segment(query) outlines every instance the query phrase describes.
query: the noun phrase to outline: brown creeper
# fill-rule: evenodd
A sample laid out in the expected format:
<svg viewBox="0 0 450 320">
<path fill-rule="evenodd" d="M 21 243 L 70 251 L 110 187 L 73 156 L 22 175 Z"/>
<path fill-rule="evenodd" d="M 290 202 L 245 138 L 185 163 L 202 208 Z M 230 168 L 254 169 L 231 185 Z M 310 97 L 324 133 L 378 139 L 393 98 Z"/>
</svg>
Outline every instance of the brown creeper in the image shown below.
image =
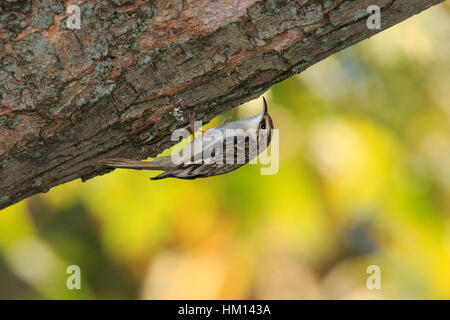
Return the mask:
<svg viewBox="0 0 450 320">
<path fill-rule="evenodd" d="M 166 172 L 150 179 L 155 180 L 172 177 L 183 179 L 192 179 L 223 174 L 237 169 L 250 161 L 267 148 L 272 138 L 273 123 L 268 111 L 266 101 L 263 96 L 264 109 L 260 114 L 246 119 L 230 122 L 203 132 L 201 136 L 196 138 L 181 151 L 172 155 L 157 158 L 152 161 L 141 161 L 118 158 L 104 159 L 99 161 L 100 165 L 108 167 L 144 170 L 162 170 Z"/>
</svg>

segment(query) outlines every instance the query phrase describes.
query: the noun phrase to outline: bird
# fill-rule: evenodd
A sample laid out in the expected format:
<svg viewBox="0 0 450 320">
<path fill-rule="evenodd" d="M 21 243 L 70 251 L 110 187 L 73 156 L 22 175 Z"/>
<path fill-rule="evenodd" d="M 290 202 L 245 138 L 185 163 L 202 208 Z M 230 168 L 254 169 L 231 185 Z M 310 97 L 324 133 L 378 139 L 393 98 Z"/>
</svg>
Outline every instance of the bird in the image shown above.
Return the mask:
<svg viewBox="0 0 450 320">
<path fill-rule="evenodd" d="M 271 141 L 274 127 L 272 119 L 268 112 L 267 102 L 263 96 L 263 111 L 258 115 L 244 119 L 230 122 L 225 122 L 221 125 L 204 131 L 200 138 L 194 135 L 193 117 L 190 125 L 193 139 L 183 150 L 170 156 L 159 157 L 151 161 L 144 161 L 121 158 L 108 158 L 99 160 L 98 164 L 102 167 L 142 170 L 161 170 L 165 172 L 149 179 L 154 180 L 169 178 L 174 178 L 192 180 L 198 178 L 204 178 L 228 173 L 237 169 L 249 162 L 268 147 Z"/>
</svg>

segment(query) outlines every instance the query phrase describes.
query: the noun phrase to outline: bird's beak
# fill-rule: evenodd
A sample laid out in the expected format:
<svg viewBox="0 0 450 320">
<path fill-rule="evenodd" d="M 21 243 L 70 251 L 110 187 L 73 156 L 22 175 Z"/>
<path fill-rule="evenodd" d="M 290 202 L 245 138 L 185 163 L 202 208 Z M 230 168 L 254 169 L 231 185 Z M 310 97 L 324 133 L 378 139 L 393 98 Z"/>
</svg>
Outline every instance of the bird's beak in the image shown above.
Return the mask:
<svg viewBox="0 0 450 320">
<path fill-rule="evenodd" d="M 266 101 L 263 95 L 263 107 L 264 105 L 263 110 L 263 114 L 268 114 L 268 110 Z"/>
</svg>

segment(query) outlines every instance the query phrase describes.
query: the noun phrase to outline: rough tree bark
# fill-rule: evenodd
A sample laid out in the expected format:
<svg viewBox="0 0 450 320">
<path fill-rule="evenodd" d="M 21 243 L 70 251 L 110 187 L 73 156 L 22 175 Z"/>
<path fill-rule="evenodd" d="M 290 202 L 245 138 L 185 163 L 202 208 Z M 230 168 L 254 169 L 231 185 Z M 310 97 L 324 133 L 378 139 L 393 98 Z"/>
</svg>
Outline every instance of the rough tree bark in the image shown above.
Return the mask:
<svg viewBox="0 0 450 320">
<path fill-rule="evenodd" d="M 55 186 L 78 178 L 87 179 L 109 171 L 95 166 L 96 159 L 117 156 L 141 159 L 156 155 L 171 145 L 170 133 L 188 123 L 188 115 L 195 110 L 197 120 L 208 121 L 217 115 L 260 95 L 273 84 L 296 74 L 332 54 L 380 31 L 367 29 L 367 6 L 376 4 L 381 8 L 381 31 L 443 0 L 436 0 L 194 0 L 113 0 L 109 1 L 55 0 L 8 0 L 0 2 L 0 209 Z M 73 3 L 81 8 L 81 29 L 69 30 L 66 23 L 69 16 L 66 10 Z"/>
</svg>

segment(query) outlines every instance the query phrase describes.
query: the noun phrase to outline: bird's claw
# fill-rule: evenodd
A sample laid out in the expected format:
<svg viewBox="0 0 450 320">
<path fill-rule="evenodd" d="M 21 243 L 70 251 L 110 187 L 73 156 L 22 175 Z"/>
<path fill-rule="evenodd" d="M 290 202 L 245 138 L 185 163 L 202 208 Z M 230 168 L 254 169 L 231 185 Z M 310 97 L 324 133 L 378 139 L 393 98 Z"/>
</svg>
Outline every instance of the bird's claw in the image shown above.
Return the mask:
<svg viewBox="0 0 450 320">
<path fill-rule="evenodd" d="M 233 115 L 224 115 L 224 117 L 221 125 L 224 125 L 227 121 L 231 120 L 232 116 Z"/>
<path fill-rule="evenodd" d="M 194 136 L 195 130 L 194 124 L 195 120 L 195 112 L 193 112 L 189 117 L 189 124 L 185 127 L 188 128 L 190 130 L 191 134 L 193 134 Z"/>
<path fill-rule="evenodd" d="M 194 126 L 195 118 L 195 112 L 193 112 L 189 117 L 189 124 L 183 128 L 189 130 L 192 135 L 193 135 L 193 139 L 195 139 L 195 124 Z"/>
</svg>

